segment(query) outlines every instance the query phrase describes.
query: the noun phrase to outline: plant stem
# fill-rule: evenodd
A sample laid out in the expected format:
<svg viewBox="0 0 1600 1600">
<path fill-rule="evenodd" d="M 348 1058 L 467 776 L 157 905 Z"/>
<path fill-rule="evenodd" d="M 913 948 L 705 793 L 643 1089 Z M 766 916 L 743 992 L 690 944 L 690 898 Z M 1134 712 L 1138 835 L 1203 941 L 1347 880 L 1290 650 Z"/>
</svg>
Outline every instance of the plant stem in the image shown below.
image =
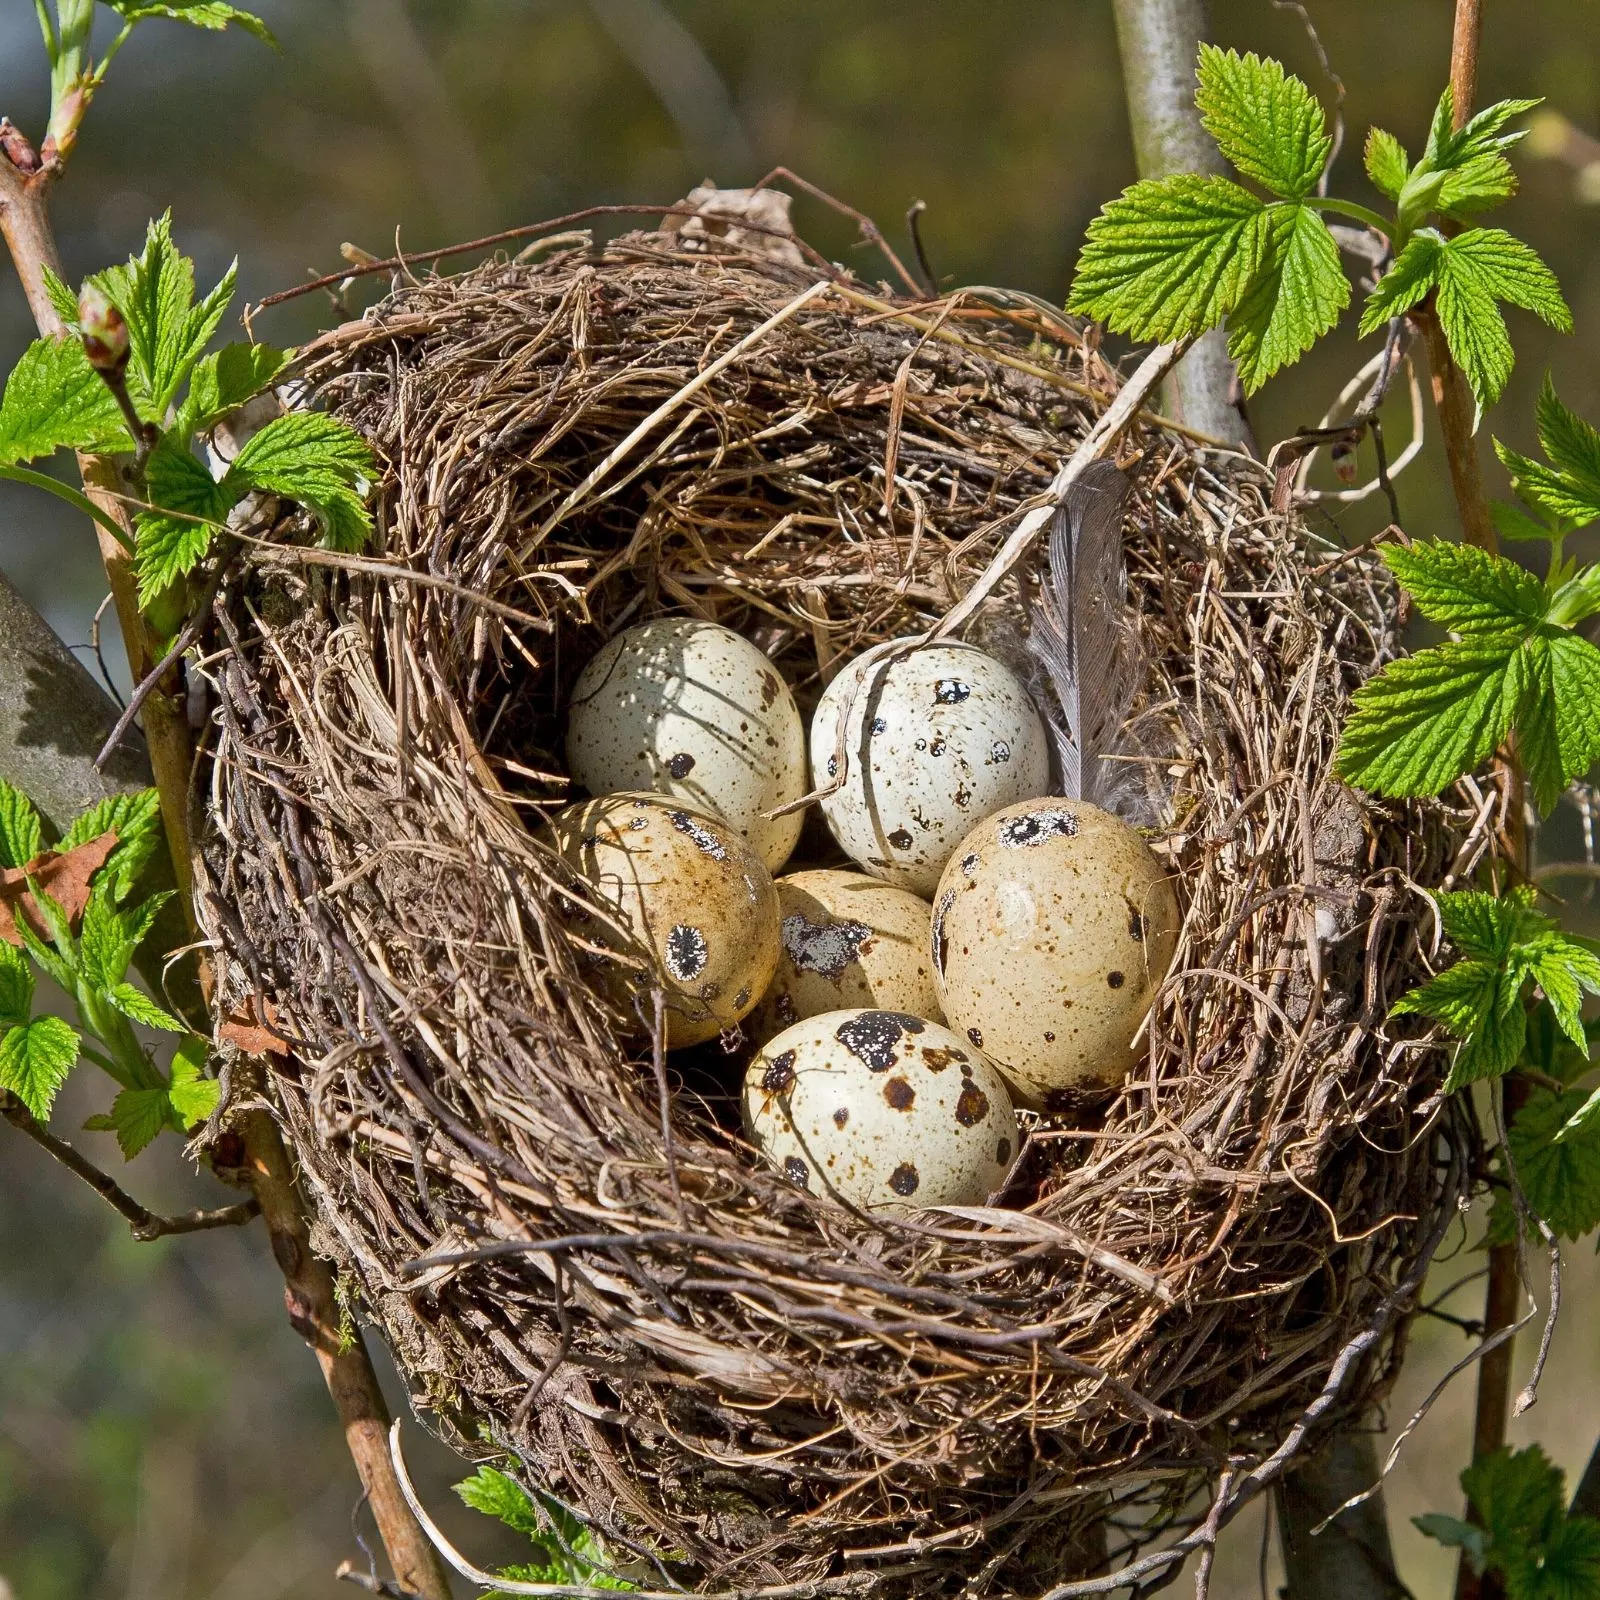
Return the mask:
<svg viewBox="0 0 1600 1600">
<path fill-rule="evenodd" d="M 1465 541 L 1492 553 L 1499 547 L 1482 481 L 1474 431 L 1476 407 L 1463 375 L 1451 356 L 1438 319 L 1431 306 L 1419 315 L 1428 350 L 1432 389 Z M 1506 1438 L 1515 1340 L 1508 1339 L 1484 1356 L 1479 1364 L 1473 1435 L 1474 1461 L 1503 1448 Z M 1451 77 L 1455 126 L 1460 129 L 1471 116 L 1475 100 L 1482 25 L 1481 0 L 1455 0 Z M 1519 1248 L 1514 1242 L 1490 1247 L 1483 1330 L 1485 1339 L 1510 1326 L 1516 1319 L 1520 1291 Z M 1498 776 L 1508 792 L 1506 842 L 1513 870 L 1526 879 L 1531 876 L 1530 846 L 1525 823 L 1525 784 L 1512 747 L 1497 757 Z M 1476 1574 L 1463 1555 L 1457 1569 L 1456 1600 L 1502 1600 L 1505 1591 L 1497 1574 Z M 1513 1073 L 1501 1081 L 1503 1121 L 1508 1128 L 1527 1097 L 1528 1085 Z M 1478 1520 L 1469 1506 L 1468 1519 Z"/>
<path fill-rule="evenodd" d="M 1397 1576 L 1383 1499 L 1376 1495 L 1340 1515 L 1315 1537 L 1310 1531 L 1379 1479 L 1373 1418 L 1367 1426 L 1352 1426 L 1337 1434 L 1301 1469 L 1280 1479 L 1275 1491 L 1286 1578 L 1285 1593 L 1293 1600 L 1399 1600 L 1409 1594 Z"/>
<path fill-rule="evenodd" d="M 1360 222 L 1386 239 L 1391 237 L 1395 228 L 1394 222 L 1361 204 L 1332 197 L 1309 197 L 1305 203 L 1316 209 L 1349 217 Z"/>
<path fill-rule="evenodd" d="M 442 1563 L 402 1497 L 387 1448 L 387 1407 L 363 1340 L 342 1340 L 332 1272 L 310 1249 L 308 1224 L 277 1123 L 265 1109 L 246 1112 L 239 1123 L 245 1149 L 243 1172 L 269 1229 L 274 1255 L 285 1278 L 285 1299 L 292 1325 L 313 1345 L 396 1578 L 421 1600 L 449 1600 L 450 1588 Z M 149 694 L 141 717 L 181 904 L 193 928 L 191 842 L 188 811 L 193 751 L 185 710 L 174 684 L 162 684 Z M 60 332 L 60 321 L 44 284 L 44 268 L 61 269 L 45 206 L 52 166 L 28 178 L 0 156 L 0 224 L 41 334 Z M 101 556 L 126 645 L 133 682 L 144 683 L 161 650 L 140 610 L 129 549 L 97 523 Z M 112 458 L 79 455 L 86 495 L 131 537 L 131 521 L 122 497 L 128 486 Z M 201 957 L 201 984 L 209 992 L 210 971 Z"/>
<path fill-rule="evenodd" d="M 1125 89 L 1138 172 L 1143 179 L 1181 173 L 1223 174 L 1224 166 L 1219 150 L 1201 123 L 1194 103 L 1197 57 L 1208 23 L 1206 0 L 1115 0 L 1115 16 Z M 1248 430 L 1243 414 L 1233 400 L 1237 378 L 1220 329 L 1196 341 L 1170 379 L 1170 408 L 1188 426 L 1238 447 L 1247 444 Z"/>
</svg>

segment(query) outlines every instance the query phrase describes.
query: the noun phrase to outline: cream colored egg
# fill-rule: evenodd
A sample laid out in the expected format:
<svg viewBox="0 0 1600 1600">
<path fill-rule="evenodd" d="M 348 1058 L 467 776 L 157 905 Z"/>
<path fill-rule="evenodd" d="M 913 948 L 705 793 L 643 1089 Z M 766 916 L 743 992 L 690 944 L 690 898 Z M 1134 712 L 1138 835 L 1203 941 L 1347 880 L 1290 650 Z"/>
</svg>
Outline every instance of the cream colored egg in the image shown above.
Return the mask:
<svg viewBox="0 0 1600 1600">
<path fill-rule="evenodd" d="M 907 1014 L 873 1009 L 844 1009 L 801 1020 L 767 1043 L 747 1068 L 742 1105 L 747 1134 L 768 1160 L 807 1190 L 871 1211 L 982 1204 L 1003 1182 L 1020 1145 L 1016 1119 L 1006 1085 L 991 1065 L 943 1026 Z"/>
<path fill-rule="evenodd" d="M 854 687 L 843 735 L 848 758 L 843 785 L 821 800 L 822 810 L 840 846 L 871 875 L 921 895 L 930 896 L 951 853 L 975 823 L 996 810 L 1042 793 L 1048 784 L 1049 760 L 1045 728 L 1023 684 L 1003 663 L 973 647 L 949 643 L 844 668 L 825 691 L 812 722 L 810 744 L 814 781 L 819 790 L 836 774 L 840 713 Z"/>
<path fill-rule="evenodd" d="M 777 879 L 782 950 L 776 975 L 749 1026 L 755 1038 L 765 1039 L 803 1018 L 832 1010 L 871 1007 L 942 1021 L 929 948 L 930 903 L 854 870 L 813 870 Z"/>
<path fill-rule="evenodd" d="M 1179 920 L 1176 897 L 1166 872 L 1133 828 L 1090 803 L 1048 798 L 1010 807 L 982 821 L 962 843 L 945 870 L 934 902 L 933 955 L 941 998 L 950 1027 L 991 1058 L 1025 1102 L 1068 1111 L 1120 1084 L 1136 1062 L 1131 1046 L 1173 955 Z"/>
<path fill-rule="evenodd" d="M 771 980 L 779 955 L 777 896 L 770 875 L 756 854 L 725 820 L 656 795 L 623 793 L 573 805 L 562 811 L 550 825 L 555 849 L 570 868 L 590 886 L 621 928 L 614 928 L 596 914 L 577 910 L 567 916 L 576 933 L 637 963 L 631 967 L 595 954 L 585 959 L 598 980 L 642 1035 L 653 1026 L 655 986 L 664 993 L 668 1043 L 672 1048 L 700 1042 L 736 1025 L 755 1005 Z"/>
<path fill-rule="evenodd" d="M 653 791 L 678 798 L 725 816 L 753 845 L 770 871 L 788 859 L 803 824 L 801 812 L 769 820 L 763 814 L 795 801 L 807 792 L 804 727 L 792 693 L 771 661 L 747 639 L 729 629 L 696 618 L 661 618 L 628 629 L 608 642 L 581 672 L 571 696 L 566 745 L 569 772 L 580 786 L 596 796 L 621 791 Z"/>
</svg>

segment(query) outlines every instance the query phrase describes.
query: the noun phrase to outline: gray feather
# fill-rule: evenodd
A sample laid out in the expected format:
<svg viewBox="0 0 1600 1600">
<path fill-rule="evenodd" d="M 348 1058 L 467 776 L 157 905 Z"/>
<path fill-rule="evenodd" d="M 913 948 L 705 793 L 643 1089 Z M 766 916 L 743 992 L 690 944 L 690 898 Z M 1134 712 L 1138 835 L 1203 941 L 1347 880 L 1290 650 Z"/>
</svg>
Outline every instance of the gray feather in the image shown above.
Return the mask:
<svg viewBox="0 0 1600 1600">
<path fill-rule="evenodd" d="M 1064 794 L 1113 809 L 1122 774 L 1106 758 L 1117 754 L 1126 721 L 1142 681 L 1143 657 L 1127 613 L 1127 582 L 1122 539 L 1123 510 L 1129 488 L 1127 477 L 1109 462 L 1094 462 L 1071 486 L 1051 525 L 1039 602 L 1031 609 L 1029 647 L 1049 679 L 1060 716 L 1050 717 Z"/>
</svg>

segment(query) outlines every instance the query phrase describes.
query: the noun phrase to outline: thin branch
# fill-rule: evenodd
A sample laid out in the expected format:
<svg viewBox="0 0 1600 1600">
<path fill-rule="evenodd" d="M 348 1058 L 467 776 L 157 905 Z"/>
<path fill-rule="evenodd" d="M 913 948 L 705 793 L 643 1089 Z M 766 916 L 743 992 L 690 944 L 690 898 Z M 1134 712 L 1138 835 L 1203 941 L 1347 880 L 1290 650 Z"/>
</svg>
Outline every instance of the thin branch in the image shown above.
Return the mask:
<svg viewBox="0 0 1600 1600">
<path fill-rule="evenodd" d="M 133 1238 L 144 1243 L 163 1237 L 246 1224 L 260 1213 L 255 1197 L 217 1209 L 199 1209 L 173 1216 L 162 1216 L 149 1210 L 120 1187 L 114 1179 L 93 1164 L 73 1146 L 49 1132 L 15 1096 L 6 1093 L 0 1094 L 0 1114 L 85 1184 L 129 1223 Z"/>
</svg>

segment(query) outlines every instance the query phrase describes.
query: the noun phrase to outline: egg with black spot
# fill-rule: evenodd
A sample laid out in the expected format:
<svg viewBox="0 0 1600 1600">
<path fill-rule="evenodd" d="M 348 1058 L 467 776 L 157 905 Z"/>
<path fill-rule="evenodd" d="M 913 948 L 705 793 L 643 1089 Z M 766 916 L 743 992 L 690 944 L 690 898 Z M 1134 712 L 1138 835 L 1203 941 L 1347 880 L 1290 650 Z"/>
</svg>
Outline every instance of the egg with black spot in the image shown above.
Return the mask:
<svg viewBox="0 0 1600 1600">
<path fill-rule="evenodd" d="M 1051 798 L 1009 807 L 985 819 L 963 842 L 941 878 L 934 900 L 932 956 L 942 1004 L 950 1026 L 978 1042 L 1024 1103 L 1049 1109 L 1077 1109 L 1122 1083 L 1136 1062 L 1132 1044 L 1172 959 L 1179 926 L 1178 906 L 1170 876 L 1135 830 L 1115 816 L 1084 802 Z"/>
<path fill-rule="evenodd" d="M 904 641 L 845 666 L 824 691 L 810 726 L 811 765 L 819 788 L 837 771 L 841 737 L 846 758 L 843 783 L 819 803 L 839 845 L 870 875 L 925 897 L 930 894 L 955 846 L 976 823 L 994 811 L 1043 793 L 1049 780 L 1049 756 L 1045 727 L 1024 685 L 1004 663 L 969 645 L 949 643 L 895 653 L 913 641 Z"/>
<path fill-rule="evenodd" d="M 793 849 L 804 821 L 801 811 L 770 819 L 764 814 L 802 798 L 807 788 L 804 726 L 790 688 L 771 661 L 751 641 L 725 627 L 695 618 L 667 617 L 637 625 L 615 636 L 584 666 L 571 694 L 566 741 L 567 766 L 576 784 L 598 796 L 621 791 L 650 791 L 670 795 L 727 818 L 752 844 L 770 871 L 781 866 Z"/>
<path fill-rule="evenodd" d="M 861 1007 L 897 1011 L 941 1021 L 928 938 L 932 909 L 928 901 L 859 872 L 830 869 L 796 873 L 777 879 L 782 952 L 774 979 L 747 1028 L 757 1040 L 770 1037 L 796 1021 L 826 1011 Z"/>
<path fill-rule="evenodd" d="M 771 876 L 752 848 L 726 820 L 654 794 L 623 793 L 576 804 L 559 813 L 549 827 L 555 852 L 592 893 L 594 909 L 568 903 L 562 915 L 570 931 L 588 945 L 615 951 L 622 961 L 580 947 L 577 960 L 615 1004 L 635 1037 L 653 1027 L 655 986 L 664 994 L 668 1045 L 674 1048 L 707 1040 L 738 1024 L 770 983 L 780 952 L 778 902 Z"/>
<path fill-rule="evenodd" d="M 762 1047 L 745 1072 L 742 1102 L 746 1135 L 772 1165 L 809 1191 L 867 1211 L 904 1211 L 942 1205 L 981 1205 L 1003 1185 L 1020 1139 L 1012 1101 L 1003 1078 L 985 1058 L 940 1024 L 901 1012 L 855 1008 L 817 1014 L 792 1025 Z"/>
</svg>

